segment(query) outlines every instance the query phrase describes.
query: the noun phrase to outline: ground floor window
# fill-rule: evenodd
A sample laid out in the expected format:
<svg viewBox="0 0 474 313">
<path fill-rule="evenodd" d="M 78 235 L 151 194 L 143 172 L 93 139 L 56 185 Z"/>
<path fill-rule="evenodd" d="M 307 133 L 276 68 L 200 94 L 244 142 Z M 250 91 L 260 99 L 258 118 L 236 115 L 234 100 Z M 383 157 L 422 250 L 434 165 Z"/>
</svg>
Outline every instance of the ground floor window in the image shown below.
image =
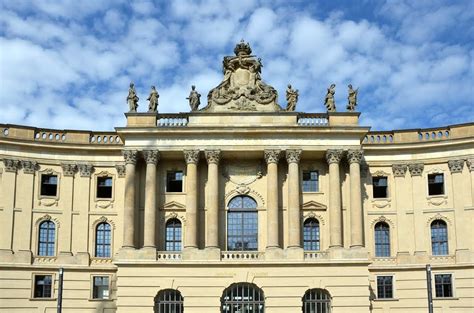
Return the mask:
<svg viewBox="0 0 474 313">
<path fill-rule="evenodd" d="M 331 299 L 330 295 L 326 290 L 320 289 L 311 289 L 307 291 L 303 297 L 303 313 L 331 313 Z"/>
<path fill-rule="evenodd" d="M 51 298 L 52 296 L 52 275 L 35 275 L 34 278 L 34 298 Z"/>
<path fill-rule="evenodd" d="M 221 313 L 264 313 L 265 304 L 264 295 L 263 291 L 254 284 L 246 283 L 238 283 L 231 286 L 224 290 L 221 300 Z"/>
<path fill-rule="evenodd" d="M 452 275 L 450 274 L 435 274 L 435 287 L 436 297 L 444 298 L 447 297 L 453 297 L 452 279 Z"/>
<path fill-rule="evenodd" d="M 93 279 L 93 299 L 109 299 L 109 276 L 94 276 Z"/>
<path fill-rule="evenodd" d="M 391 276 L 377 276 L 377 298 L 382 299 L 388 299 L 393 298 L 393 277 Z"/>
<path fill-rule="evenodd" d="M 183 305 L 183 298 L 181 294 L 178 290 L 166 289 L 159 292 L 155 298 L 154 313 L 183 313 L 184 310 Z"/>
</svg>

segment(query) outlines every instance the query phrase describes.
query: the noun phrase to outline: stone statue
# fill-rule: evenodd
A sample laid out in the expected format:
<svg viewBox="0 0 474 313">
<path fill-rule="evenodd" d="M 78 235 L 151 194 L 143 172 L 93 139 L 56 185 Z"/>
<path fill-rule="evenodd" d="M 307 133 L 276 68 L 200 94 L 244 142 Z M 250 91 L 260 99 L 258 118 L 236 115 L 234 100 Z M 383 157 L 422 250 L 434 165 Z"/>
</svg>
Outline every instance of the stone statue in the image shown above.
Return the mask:
<svg viewBox="0 0 474 313">
<path fill-rule="evenodd" d="M 155 87 L 156 86 L 151 86 L 151 89 L 149 97 L 147 99 L 149 102 L 149 107 L 148 112 L 157 112 L 158 105 L 158 101 L 159 95 Z"/>
<path fill-rule="evenodd" d="M 190 104 L 191 111 L 197 111 L 200 104 L 200 100 L 201 94 L 199 94 L 195 89 L 195 87 L 196 86 L 192 85 L 192 89 L 189 95 L 189 97 L 185 98 L 189 100 L 189 106 Z"/>
<path fill-rule="evenodd" d="M 286 96 L 287 104 L 286 111 L 295 111 L 296 105 L 298 100 L 299 94 L 298 90 L 295 90 L 291 88 L 293 87 L 289 84 L 286 91 Z"/>
<path fill-rule="evenodd" d="M 133 81 L 132 83 L 131 81 L 127 98 L 127 102 L 129 106 L 129 112 L 137 112 L 138 102 L 139 98 L 136 93 L 136 92 Z"/>
<path fill-rule="evenodd" d="M 349 84 L 348 87 L 349 88 L 348 93 L 348 101 L 347 110 L 350 111 L 355 111 L 356 105 L 357 107 L 357 103 L 358 87 L 355 91 L 353 88 L 351 84 Z"/>
<path fill-rule="evenodd" d="M 325 105 L 328 112 L 335 112 L 336 110 L 334 95 L 335 93 L 335 84 L 331 84 L 331 86 L 327 89 L 327 93 L 325 99 Z"/>
</svg>

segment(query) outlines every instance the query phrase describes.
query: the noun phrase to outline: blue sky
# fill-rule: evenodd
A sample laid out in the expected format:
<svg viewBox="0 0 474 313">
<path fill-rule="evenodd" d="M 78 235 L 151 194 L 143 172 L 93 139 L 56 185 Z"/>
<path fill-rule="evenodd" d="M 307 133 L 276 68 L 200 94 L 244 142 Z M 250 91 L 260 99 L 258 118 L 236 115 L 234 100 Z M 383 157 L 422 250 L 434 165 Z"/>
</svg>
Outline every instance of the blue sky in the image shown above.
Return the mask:
<svg viewBox="0 0 474 313">
<path fill-rule="evenodd" d="M 160 96 L 159 112 L 189 112 L 187 100 L 191 84 L 195 84 L 204 101 L 209 90 L 222 80 L 222 56 L 232 55 L 235 44 L 243 38 L 251 44 L 254 54 L 263 59 L 262 79 L 279 90 L 279 104 L 285 106 L 285 88 L 290 83 L 301 92 L 296 110 L 307 112 L 324 112 L 324 97 L 327 86 L 336 83 L 336 104 L 339 110 L 345 110 L 348 83 L 359 88 L 359 107 L 363 124 L 378 130 L 434 127 L 474 121 L 474 1 L 470 0 L 405 0 L 259 1 L 244 0 L 234 1 L 204 0 L 200 1 L 42 0 L 0 0 L 0 122 L 50 128 L 108 130 L 125 124 L 126 98 L 129 82 L 134 81 L 140 98 L 139 111 L 147 110 L 146 100 L 151 85 L 156 85 Z"/>
</svg>

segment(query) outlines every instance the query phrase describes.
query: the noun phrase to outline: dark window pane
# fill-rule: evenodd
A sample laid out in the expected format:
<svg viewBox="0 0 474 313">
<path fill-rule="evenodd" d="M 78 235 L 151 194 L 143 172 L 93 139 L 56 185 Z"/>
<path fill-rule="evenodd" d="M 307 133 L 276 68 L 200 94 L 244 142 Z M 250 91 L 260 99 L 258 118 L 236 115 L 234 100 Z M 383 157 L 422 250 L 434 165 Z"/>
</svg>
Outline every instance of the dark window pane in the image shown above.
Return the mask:
<svg viewBox="0 0 474 313">
<path fill-rule="evenodd" d="M 45 196 L 56 196 L 57 194 L 57 185 L 58 181 L 57 179 L 57 175 L 50 175 L 45 174 L 41 175 L 41 180 L 40 195 Z"/>
<path fill-rule="evenodd" d="M 109 297 L 109 277 L 107 276 L 94 276 L 93 279 L 93 298 L 96 299 L 108 299 Z"/>
<path fill-rule="evenodd" d="M 154 313 L 182 313 L 184 309 L 183 304 L 183 298 L 180 292 L 176 290 L 169 289 L 165 290 L 161 290 L 155 298 Z"/>
<path fill-rule="evenodd" d="M 428 177 L 428 191 L 429 195 L 440 195 L 444 194 L 444 175 L 442 174 L 429 174 Z"/>
<path fill-rule="evenodd" d="M 110 177 L 98 177 L 97 180 L 97 198 L 112 198 L 112 178 Z"/>
<path fill-rule="evenodd" d="M 34 298 L 51 298 L 52 296 L 52 276 L 50 275 L 35 275 L 34 278 Z"/>
<path fill-rule="evenodd" d="M 453 296 L 452 285 L 452 278 L 451 274 L 435 274 L 435 289 L 436 297 L 451 297 Z"/>
<path fill-rule="evenodd" d="M 230 313 L 244 312 L 249 313 L 263 313 L 265 305 L 263 291 L 257 287 L 252 284 L 246 283 L 239 284 L 235 284 L 225 290 L 221 298 L 221 312 Z"/>
<path fill-rule="evenodd" d="M 317 192 L 319 189 L 318 175 L 318 171 L 303 171 L 302 184 L 302 188 L 303 192 Z"/>
<path fill-rule="evenodd" d="M 391 276 L 378 276 L 377 279 L 377 298 L 383 299 L 388 298 L 393 298 L 393 277 Z"/>
<path fill-rule="evenodd" d="M 183 172 L 181 171 L 170 171 L 172 172 L 167 172 L 167 178 L 166 191 L 169 192 L 182 192 L 183 190 Z"/>
<path fill-rule="evenodd" d="M 329 294 L 326 290 L 320 289 L 309 289 L 303 297 L 303 313 L 331 313 L 331 298 Z"/>
<path fill-rule="evenodd" d="M 387 198 L 388 195 L 387 190 L 387 177 L 374 177 L 372 178 L 373 186 L 373 198 Z"/>
</svg>

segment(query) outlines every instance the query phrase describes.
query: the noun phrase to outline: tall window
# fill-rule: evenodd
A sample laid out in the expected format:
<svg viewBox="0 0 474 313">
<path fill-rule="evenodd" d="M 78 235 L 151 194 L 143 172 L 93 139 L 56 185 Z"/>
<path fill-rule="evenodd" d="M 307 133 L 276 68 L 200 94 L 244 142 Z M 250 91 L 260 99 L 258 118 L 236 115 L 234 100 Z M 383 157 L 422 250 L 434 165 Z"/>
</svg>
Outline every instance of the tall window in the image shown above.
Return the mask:
<svg viewBox="0 0 474 313">
<path fill-rule="evenodd" d="M 256 251 L 258 248 L 258 227 L 257 204 L 255 200 L 247 196 L 237 196 L 230 201 L 228 206 L 227 223 L 227 249 L 230 251 L 242 250 L 251 251 Z"/>
<path fill-rule="evenodd" d="M 444 175 L 442 174 L 429 174 L 428 177 L 428 194 L 431 195 L 440 195 L 444 194 Z"/>
<path fill-rule="evenodd" d="M 320 229 L 318 220 L 314 218 L 309 218 L 304 221 L 303 228 L 303 242 L 304 250 L 315 251 L 320 250 Z"/>
<path fill-rule="evenodd" d="M 55 256 L 55 226 L 54 222 L 50 221 L 43 221 L 39 227 L 39 235 L 38 256 Z"/>
<path fill-rule="evenodd" d="M 450 274 L 435 274 L 435 287 L 436 297 L 453 297 L 452 279 L 452 275 Z"/>
<path fill-rule="evenodd" d="M 448 240 L 447 227 L 446 223 L 442 220 L 436 220 L 431 223 L 431 232 L 432 254 L 435 255 L 448 255 Z"/>
<path fill-rule="evenodd" d="M 183 190 L 183 172 L 181 171 L 168 171 L 167 174 L 166 191 L 169 192 L 182 192 Z"/>
<path fill-rule="evenodd" d="M 58 179 L 58 175 L 54 175 L 42 174 L 41 176 L 41 180 L 40 195 L 43 196 L 57 196 Z"/>
<path fill-rule="evenodd" d="M 393 298 L 393 276 L 377 276 L 377 298 L 382 299 L 388 299 Z"/>
<path fill-rule="evenodd" d="M 101 222 L 103 223 L 98 224 L 96 228 L 96 235 L 95 256 L 97 257 L 106 258 L 110 258 L 111 256 L 111 225 L 105 222 Z"/>
<path fill-rule="evenodd" d="M 183 304 L 183 298 L 181 294 L 178 290 L 168 289 L 164 290 L 161 290 L 155 298 L 154 313 L 181 313 L 184 311 Z"/>
<path fill-rule="evenodd" d="M 321 289 L 311 289 L 307 291 L 303 297 L 303 313 L 331 313 L 331 297 L 329 293 L 325 290 Z"/>
<path fill-rule="evenodd" d="M 109 299 L 109 276 L 94 276 L 93 279 L 93 299 Z"/>
<path fill-rule="evenodd" d="M 317 192 L 319 189 L 319 178 L 318 171 L 303 171 L 303 179 L 302 188 L 303 192 Z"/>
<path fill-rule="evenodd" d="M 112 185 L 113 181 L 112 177 L 97 177 L 97 198 L 109 199 L 112 198 Z"/>
<path fill-rule="evenodd" d="M 52 275 L 35 275 L 34 278 L 34 293 L 33 297 L 36 298 L 51 298 L 52 296 Z"/>
<path fill-rule="evenodd" d="M 264 313 L 265 301 L 264 294 L 262 290 L 253 284 L 247 283 L 237 283 L 239 284 L 234 284 L 224 290 L 221 300 L 221 313 L 238 313 L 245 312 L 260 313 Z"/>
<path fill-rule="evenodd" d="M 165 250 L 168 251 L 181 251 L 182 231 L 181 223 L 178 219 L 174 218 L 171 219 L 166 222 L 166 235 Z"/>
<path fill-rule="evenodd" d="M 375 236 L 375 256 L 378 257 L 390 257 L 390 231 L 389 226 L 387 223 L 383 222 L 378 222 L 375 226 L 374 230 Z"/>
<path fill-rule="evenodd" d="M 373 186 L 373 198 L 387 198 L 388 195 L 387 190 L 387 177 L 374 177 L 372 178 Z"/>
</svg>

